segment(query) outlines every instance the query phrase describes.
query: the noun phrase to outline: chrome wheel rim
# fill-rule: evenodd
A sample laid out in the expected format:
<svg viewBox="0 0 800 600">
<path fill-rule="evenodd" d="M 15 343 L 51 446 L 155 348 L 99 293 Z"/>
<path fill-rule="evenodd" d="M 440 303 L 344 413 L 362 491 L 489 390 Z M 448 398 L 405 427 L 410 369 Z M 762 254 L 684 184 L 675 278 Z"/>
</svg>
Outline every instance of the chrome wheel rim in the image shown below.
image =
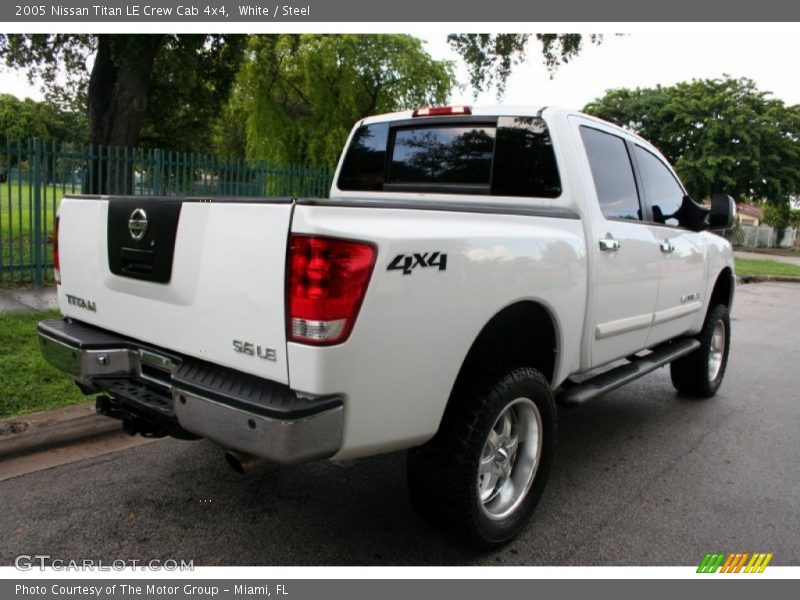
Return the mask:
<svg viewBox="0 0 800 600">
<path fill-rule="evenodd" d="M 714 381 L 719 375 L 722 365 L 725 346 L 726 331 L 724 321 L 718 320 L 715 325 L 711 340 L 709 357 L 708 372 L 709 380 Z"/>
<path fill-rule="evenodd" d="M 527 398 L 518 398 L 508 404 L 495 422 L 486 439 L 480 457 L 477 480 L 478 495 L 482 512 L 492 520 L 504 519 L 518 508 L 529 491 L 538 468 L 542 445 L 542 422 L 540 413 L 533 401 Z"/>
</svg>

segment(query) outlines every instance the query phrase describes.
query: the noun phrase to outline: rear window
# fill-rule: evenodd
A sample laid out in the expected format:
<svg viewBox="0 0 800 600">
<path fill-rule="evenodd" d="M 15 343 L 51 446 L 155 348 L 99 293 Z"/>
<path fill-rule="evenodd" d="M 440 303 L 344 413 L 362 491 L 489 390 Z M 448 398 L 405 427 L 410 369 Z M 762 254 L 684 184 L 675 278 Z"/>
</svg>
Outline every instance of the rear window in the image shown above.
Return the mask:
<svg viewBox="0 0 800 600">
<path fill-rule="evenodd" d="M 386 123 L 364 126 L 357 130 L 345 157 L 338 183 L 339 189 L 358 191 L 381 190 L 410 190 L 437 193 L 478 193 L 494 195 L 555 198 L 561 194 L 561 185 L 550 137 L 543 120 L 531 117 L 501 117 L 490 121 L 415 123 L 404 122 L 393 128 Z"/>
<path fill-rule="evenodd" d="M 495 126 L 443 126 L 439 127 L 400 129 L 395 134 L 388 182 L 394 184 L 433 184 L 480 185 L 488 187 L 490 183 L 492 161 L 495 142 Z"/>
</svg>

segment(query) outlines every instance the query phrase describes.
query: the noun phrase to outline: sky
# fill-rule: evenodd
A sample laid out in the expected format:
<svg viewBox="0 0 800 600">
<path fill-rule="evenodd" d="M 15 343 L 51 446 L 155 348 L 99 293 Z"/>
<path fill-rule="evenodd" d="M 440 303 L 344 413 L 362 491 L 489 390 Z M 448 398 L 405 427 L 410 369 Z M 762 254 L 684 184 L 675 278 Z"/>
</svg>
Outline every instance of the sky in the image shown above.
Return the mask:
<svg viewBox="0 0 800 600">
<path fill-rule="evenodd" d="M 751 34 L 714 32 L 702 34 L 696 33 L 665 34 L 661 33 L 634 33 L 621 36 L 606 35 L 601 46 L 585 45 L 583 52 L 569 64 L 561 66 L 551 80 L 538 54 L 538 47 L 533 45 L 527 61 L 515 67 L 502 102 L 506 104 L 548 105 L 579 109 L 609 89 L 621 87 L 650 87 L 658 84 L 667 85 L 696 78 L 713 78 L 727 74 L 737 77 L 745 76 L 753 79 L 761 90 L 769 91 L 789 104 L 800 104 L 800 78 L 797 73 L 800 62 L 800 36 L 787 33 Z M 484 93 L 475 102 L 471 89 L 454 92 L 453 103 L 496 104 L 496 93 Z M 428 51 L 436 58 L 458 58 L 449 49 L 443 36 L 428 36 Z M 462 65 L 459 69 L 459 81 L 468 81 L 466 69 Z"/>
<path fill-rule="evenodd" d="M 753 79 L 761 90 L 769 91 L 788 104 L 800 104 L 800 79 L 797 68 L 800 63 L 800 36 L 784 31 L 767 33 L 723 32 L 718 31 L 702 33 L 693 31 L 676 33 L 640 32 L 620 36 L 606 35 L 601 46 L 593 46 L 587 42 L 583 52 L 567 65 L 560 67 L 552 80 L 541 61 L 534 41 L 527 61 L 516 67 L 508 84 L 502 103 L 516 105 L 524 104 L 560 106 L 578 110 L 609 89 L 620 87 L 649 87 L 658 84 L 667 85 L 696 78 L 713 78 L 726 74 Z M 428 51 L 434 58 L 456 60 L 459 81 L 468 82 L 466 67 L 448 46 L 445 33 L 434 33 L 429 30 L 422 33 Z M 24 73 L 4 71 L 0 71 L 0 92 L 41 99 L 38 88 L 28 83 Z M 453 90 L 452 104 L 497 104 L 496 92 L 483 93 L 475 101 L 471 88 Z"/>
</svg>

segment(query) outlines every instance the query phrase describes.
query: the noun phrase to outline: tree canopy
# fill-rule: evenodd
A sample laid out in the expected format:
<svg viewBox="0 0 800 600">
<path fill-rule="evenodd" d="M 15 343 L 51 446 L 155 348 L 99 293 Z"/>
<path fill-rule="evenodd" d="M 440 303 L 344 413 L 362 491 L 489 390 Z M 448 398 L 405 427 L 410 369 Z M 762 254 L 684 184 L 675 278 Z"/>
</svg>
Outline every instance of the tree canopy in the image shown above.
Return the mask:
<svg viewBox="0 0 800 600">
<path fill-rule="evenodd" d="M 738 199 L 768 200 L 778 205 L 787 203 L 789 196 L 800 191 L 800 106 L 787 106 L 768 92 L 760 91 L 751 79 L 722 78 L 698 80 L 653 88 L 621 89 L 611 90 L 585 107 L 584 111 L 623 126 L 654 143 L 673 164 L 687 188 L 699 200 L 715 192 L 726 192 Z"/>
<path fill-rule="evenodd" d="M 235 145 L 245 141 L 247 157 L 284 162 L 324 165 L 334 165 L 353 123 L 372 114 L 446 102 L 454 83 L 453 68 L 449 62 L 435 60 L 426 53 L 420 40 L 408 35 L 258 35 L 250 37 L 243 66 L 217 138 L 226 151 L 236 153 Z"/>
<path fill-rule="evenodd" d="M 471 83 L 476 95 L 495 86 L 501 97 L 514 66 L 525 61 L 532 37 L 539 42 L 543 61 L 552 76 L 560 65 L 567 63 L 580 53 L 587 38 L 593 44 L 602 43 L 602 35 L 596 34 L 536 34 L 505 33 L 501 34 L 452 34 L 448 36 L 449 43 L 461 56 L 467 65 Z"/>
<path fill-rule="evenodd" d="M 12 140 L 30 137 L 39 137 L 44 139 L 61 140 L 72 142 L 87 142 L 88 127 L 86 117 L 83 113 L 65 109 L 51 102 L 38 102 L 28 98 L 22 100 L 10 94 L 0 94 L 0 134 Z"/>
<path fill-rule="evenodd" d="M 27 69 L 30 80 L 40 82 L 49 104 L 88 114 L 89 141 L 97 144 L 121 146 L 139 145 L 191 151 L 219 150 L 227 154 L 291 162 L 333 164 L 353 123 L 370 114 L 445 101 L 455 81 L 451 63 L 433 60 L 425 51 L 420 40 L 407 35 L 151 35 L 14 34 L 0 36 L 0 59 L 9 67 Z"/>
<path fill-rule="evenodd" d="M 151 100 L 148 104 L 141 132 L 142 142 L 154 147 L 207 152 L 212 149 L 214 124 L 220 118 L 243 60 L 247 35 L 185 35 L 169 36 L 155 62 L 151 78 Z"/>
<path fill-rule="evenodd" d="M 208 150 L 212 135 L 211 122 L 219 116 L 241 62 L 245 36 L 236 35 L 160 34 L 125 35 L 99 34 L 10 34 L 0 36 L 0 59 L 9 67 L 27 69 L 30 80 L 40 82 L 46 98 L 50 103 L 88 114 L 91 142 L 99 144 L 130 146 L 138 144 L 141 139 L 150 145 L 187 150 Z"/>
</svg>

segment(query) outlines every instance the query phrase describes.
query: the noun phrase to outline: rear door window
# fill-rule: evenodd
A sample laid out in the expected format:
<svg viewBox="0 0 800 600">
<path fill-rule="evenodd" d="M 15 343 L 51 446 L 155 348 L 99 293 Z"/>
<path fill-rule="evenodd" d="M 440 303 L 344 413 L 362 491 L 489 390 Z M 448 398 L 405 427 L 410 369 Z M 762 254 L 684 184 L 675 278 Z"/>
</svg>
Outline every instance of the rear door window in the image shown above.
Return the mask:
<svg viewBox="0 0 800 600">
<path fill-rule="evenodd" d="M 587 126 L 581 126 L 580 131 L 592 174 L 598 200 L 602 213 L 607 219 L 642 220 L 642 212 L 631 161 L 624 139 L 618 136 Z"/>
</svg>

